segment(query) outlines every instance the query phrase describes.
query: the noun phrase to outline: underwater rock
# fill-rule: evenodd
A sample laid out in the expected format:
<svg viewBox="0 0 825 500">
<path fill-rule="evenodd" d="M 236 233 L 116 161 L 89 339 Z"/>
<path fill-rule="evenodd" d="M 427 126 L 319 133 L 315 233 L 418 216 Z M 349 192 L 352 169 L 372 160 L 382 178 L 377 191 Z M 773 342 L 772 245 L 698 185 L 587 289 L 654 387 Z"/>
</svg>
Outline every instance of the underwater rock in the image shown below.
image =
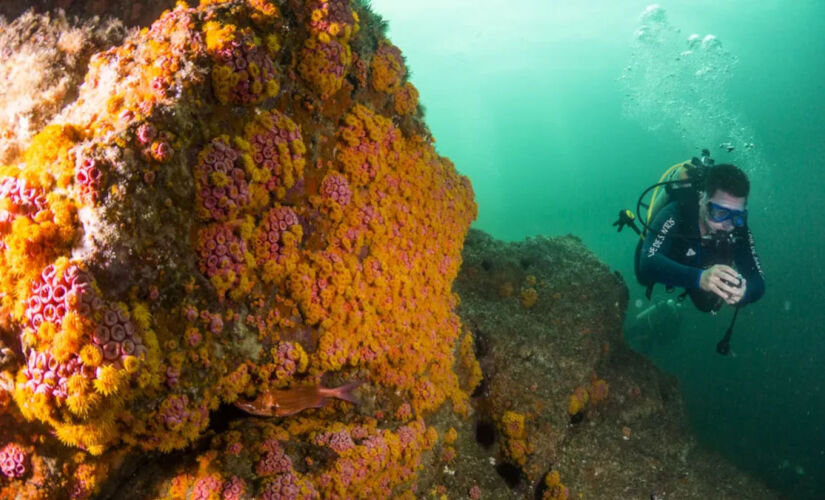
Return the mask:
<svg viewBox="0 0 825 500">
<path fill-rule="evenodd" d="M 0 327 L 5 350 L 0 397 L 0 446 L 12 446 L 3 496 L 111 495 L 209 496 L 216 492 L 253 497 L 345 497 L 412 492 L 422 461 L 444 430 L 432 426 L 434 412 L 467 414 L 469 395 L 480 377 L 467 330 L 462 330 L 451 285 L 458 272 L 464 235 L 477 212 L 470 183 L 436 152 L 399 50 L 384 37 L 385 24 L 359 1 L 204 1 L 198 8 L 179 3 L 144 30 L 131 32 L 120 44 L 92 55 L 76 97 L 44 114 L 38 132 L 0 170 Z M 235 415 L 223 422 L 229 405 L 277 390 L 284 408 L 276 414 L 300 413 L 270 421 Z M 199 469 L 138 481 L 142 463 L 202 454 Z M 338 400 L 300 401 L 304 394 L 323 394 L 305 387 L 335 387 L 358 381 L 357 404 Z M 33 75 L 47 69 L 33 64 Z"/>
<path fill-rule="evenodd" d="M 444 484 L 449 492 L 462 492 L 478 486 L 484 498 L 626 498 L 630 499 L 669 498 L 777 498 L 766 487 L 719 456 L 701 448 L 691 436 L 677 382 L 627 346 L 621 335 L 629 295 L 623 279 L 601 262 L 575 236 L 529 238 L 520 242 L 505 243 L 477 230 L 470 230 L 465 241 L 462 267 L 453 287 L 461 299 L 458 311 L 464 325 L 472 331 L 484 380 L 471 399 L 473 423 L 463 423 L 455 444 L 455 458 L 448 463 L 452 474 L 430 474 L 428 484 Z M 477 443 L 472 428 L 486 427 L 485 444 Z M 531 299 L 525 304 L 525 291 Z"/>
</svg>

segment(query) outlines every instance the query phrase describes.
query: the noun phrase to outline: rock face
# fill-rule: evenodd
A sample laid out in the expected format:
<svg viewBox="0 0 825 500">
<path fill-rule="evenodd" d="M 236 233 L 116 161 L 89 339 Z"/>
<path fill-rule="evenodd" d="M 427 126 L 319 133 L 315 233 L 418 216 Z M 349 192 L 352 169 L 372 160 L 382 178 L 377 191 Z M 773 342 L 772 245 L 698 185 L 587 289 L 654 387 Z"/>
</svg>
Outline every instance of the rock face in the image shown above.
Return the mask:
<svg viewBox="0 0 825 500">
<path fill-rule="evenodd" d="M 591 254 L 576 237 L 536 238 L 514 243 L 500 242 L 479 231 L 471 230 L 465 242 L 462 268 L 454 286 L 462 301 L 458 311 L 465 326 L 473 332 L 484 379 L 471 401 L 475 410 L 473 427 L 458 433 L 455 460 L 448 465 L 452 473 L 432 479 L 452 491 L 466 492 L 477 485 L 485 498 L 615 498 L 632 499 L 669 498 L 777 498 L 769 490 L 719 457 L 700 448 L 690 436 L 677 383 L 627 347 L 622 338 L 622 326 L 627 304 L 627 289 L 622 280 Z"/>
<path fill-rule="evenodd" d="M 242 431 L 220 436 L 196 478 L 176 477 L 167 494 L 191 492 L 197 498 L 226 490 L 229 496 L 294 497 L 386 495 L 397 489 L 410 492 L 423 452 L 434 445 L 440 433 L 426 419 L 446 403 L 457 414 L 468 412 L 468 393 L 480 378 L 467 331 L 462 332 L 450 286 L 459 269 L 462 241 L 476 210 L 469 182 L 435 152 L 399 50 L 383 37 L 383 23 L 363 5 L 346 1 L 252 1 L 206 2 L 196 8 L 181 4 L 120 45 L 92 56 L 79 95 L 32 138 L 17 161 L 0 168 L 0 313 L 5 351 L 3 429 L 17 429 L 4 456 L 4 495 L 52 495 L 61 490 L 80 498 L 98 490 L 102 478 L 118 467 L 121 456 L 186 449 L 206 433 L 212 413 L 222 405 L 257 398 L 255 411 L 290 417 L 276 422 L 249 420 Z M 331 397 L 327 388 L 357 382 L 357 406 Z M 245 460 L 254 465 L 242 471 L 234 467 Z M 276 389 L 277 401 L 266 399 Z"/>
</svg>

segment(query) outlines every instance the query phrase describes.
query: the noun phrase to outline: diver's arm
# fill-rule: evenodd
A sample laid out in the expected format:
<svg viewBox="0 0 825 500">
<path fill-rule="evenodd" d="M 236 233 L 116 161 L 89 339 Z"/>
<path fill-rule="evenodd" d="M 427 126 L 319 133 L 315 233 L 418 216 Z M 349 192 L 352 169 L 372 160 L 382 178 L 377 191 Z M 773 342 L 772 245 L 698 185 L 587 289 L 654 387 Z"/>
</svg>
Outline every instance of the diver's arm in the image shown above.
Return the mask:
<svg viewBox="0 0 825 500">
<path fill-rule="evenodd" d="M 764 277 L 755 248 L 754 240 L 749 228 L 747 230 L 746 237 L 737 242 L 735 247 L 734 260 L 737 270 L 741 274 L 745 280 L 746 286 L 745 294 L 739 303 L 743 304 L 757 301 L 762 297 L 765 291 L 765 284 Z"/>
<path fill-rule="evenodd" d="M 673 240 L 673 236 L 679 229 L 677 213 L 678 205 L 674 202 L 662 208 L 657 215 L 644 241 L 639 258 L 639 273 L 642 281 L 662 283 L 668 286 L 684 288 L 698 288 L 702 270 L 700 268 L 684 265 L 672 259 L 667 256 Z"/>
</svg>

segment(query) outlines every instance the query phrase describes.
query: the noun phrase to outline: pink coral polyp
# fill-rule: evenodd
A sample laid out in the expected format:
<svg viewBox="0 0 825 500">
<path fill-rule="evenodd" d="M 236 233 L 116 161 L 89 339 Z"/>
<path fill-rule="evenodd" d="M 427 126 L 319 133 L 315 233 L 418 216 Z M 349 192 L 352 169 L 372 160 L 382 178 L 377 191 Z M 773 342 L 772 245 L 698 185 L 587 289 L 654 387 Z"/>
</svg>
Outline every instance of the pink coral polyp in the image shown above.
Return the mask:
<svg viewBox="0 0 825 500">
<path fill-rule="evenodd" d="M 349 184 L 344 176 L 334 172 L 327 175 L 321 185 L 321 194 L 329 199 L 334 201 L 343 207 L 346 207 L 350 202 L 352 197 L 352 193 L 350 189 Z"/>
<path fill-rule="evenodd" d="M 241 160 L 240 153 L 221 139 L 215 139 L 205 150 L 194 172 L 197 188 L 199 209 L 201 217 L 208 220 L 223 221 L 233 218 L 247 206 L 250 200 L 249 185 Z"/>
<path fill-rule="evenodd" d="M 222 493 L 224 500 L 240 500 L 244 495 L 246 488 L 245 481 L 237 476 L 233 475 L 224 483 Z"/>
<path fill-rule="evenodd" d="M 241 33 L 236 39 L 226 42 L 213 56 L 220 65 L 232 72 L 234 84 L 227 91 L 216 81 L 213 87 L 220 102 L 232 102 L 238 104 L 252 104 L 257 102 L 263 97 L 268 83 L 275 78 L 275 69 L 271 60 L 263 48 L 255 44 L 251 34 Z M 248 69 L 252 66 L 257 67 L 255 71 Z"/>
<path fill-rule="evenodd" d="M 192 495 L 192 500 L 208 500 L 212 498 L 221 491 L 221 481 L 213 476 L 207 476 L 200 479 L 196 483 Z"/>
<path fill-rule="evenodd" d="M 109 307 L 103 311 L 102 321 L 97 327 L 92 337 L 93 345 L 102 349 L 104 361 L 114 362 L 130 355 L 142 356 L 147 350 L 143 344 L 140 336 L 136 334 L 136 328 L 129 315 L 118 307 Z"/>
<path fill-rule="evenodd" d="M 58 279 L 54 266 L 50 265 L 41 272 L 40 279 L 34 281 L 30 289 L 31 293 L 25 313 L 30 328 L 36 329 L 44 319 L 60 326 L 66 313 L 71 310 L 78 312 L 81 316 L 85 316 L 99 309 L 102 303 L 91 288 L 91 277 L 86 273 L 75 266 L 70 266 Z"/>
<path fill-rule="evenodd" d="M 237 281 L 245 269 L 245 257 L 246 245 L 245 241 L 235 234 L 231 225 L 227 223 L 217 223 L 204 227 L 200 232 L 200 242 L 198 250 L 200 257 L 200 269 L 208 278 L 219 277 L 227 280 L 234 272 L 234 279 L 230 285 Z"/>
<path fill-rule="evenodd" d="M 293 500 L 297 499 L 300 491 L 295 475 L 291 472 L 277 475 L 266 483 L 260 497 L 263 500 Z"/>
<path fill-rule="evenodd" d="M 282 235 L 292 227 L 299 224 L 299 219 L 293 210 L 288 207 L 275 207 L 267 212 L 257 230 L 255 244 L 255 250 L 259 263 L 270 261 L 281 262 L 283 255 L 282 247 L 283 243 L 282 239 Z"/>
<path fill-rule="evenodd" d="M 6 248 L 2 235 L 10 230 L 12 223 L 17 216 L 26 216 L 32 221 L 40 211 L 45 209 L 47 205 L 45 194 L 41 189 L 28 186 L 25 181 L 10 177 L 0 178 L 0 252 Z"/>
<path fill-rule="evenodd" d="M 0 452 L 0 470 L 7 478 L 14 479 L 20 478 L 24 476 L 26 471 L 27 454 L 20 446 L 14 443 L 8 443 Z"/>
<path fill-rule="evenodd" d="M 99 198 L 99 194 L 103 180 L 103 171 L 98 161 L 93 158 L 87 158 L 82 161 L 80 168 L 76 171 L 75 179 L 83 199 L 89 201 L 94 201 Z"/>
<path fill-rule="evenodd" d="M 256 468 L 256 473 L 260 476 L 264 476 L 283 473 L 292 470 L 292 464 L 291 459 L 280 450 L 274 452 L 266 452 L 260 459 Z"/>
</svg>

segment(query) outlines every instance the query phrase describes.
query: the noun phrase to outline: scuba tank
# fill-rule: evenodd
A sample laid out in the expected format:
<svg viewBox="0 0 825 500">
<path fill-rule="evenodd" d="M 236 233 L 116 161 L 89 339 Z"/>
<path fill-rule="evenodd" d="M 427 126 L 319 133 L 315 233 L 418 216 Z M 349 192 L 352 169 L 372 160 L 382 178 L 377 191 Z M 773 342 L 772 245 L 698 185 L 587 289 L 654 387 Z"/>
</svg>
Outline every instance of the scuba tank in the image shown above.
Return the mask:
<svg viewBox="0 0 825 500">
<path fill-rule="evenodd" d="M 670 167 L 663 173 L 658 182 L 650 186 L 642 192 L 638 199 L 635 212 L 628 209 L 623 209 L 619 211 L 618 219 L 612 224 L 619 232 L 626 226 L 631 228 L 643 240 L 650 229 L 650 224 L 662 208 L 672 201 L 689 202 L 697 202 L 700 191 L 703 185 L 707 170 L 715 164 L 714 160 L 710 156 L 709 149 L 703 149 L 700 158 L 694 157 L 689 161 L 678 163 Z M 649 201 L 645 203 L 645 197 L 653 190 Z M 635 222 L 637 218 L 641 224 L 642 230 L 637 226 Z M 642 218 L 642 208 L 647 210 Z"/>
<path fill-rule="evenodd" d="M 637 214 L 645 204 L 647 209 L 643 224 L 644 230 L 641 236 L 643 238 L 659 211 L 671 201 L 678 201 L 682 203 L 694 203 L 698 202 L 699 193 L 702 188 L 707 170 L 715 164 L 714 160 L 710 156 L 709 149 L 703 149 L 700 158 L 694 157 L 689 161 L 678 163 L 670 167 L 663 173 L 658 182 L 643 192 L 637 203 Z M 646 204 L 643 203 L 644 196 L 652 189 L 651 200 Z"/>
</svg>

